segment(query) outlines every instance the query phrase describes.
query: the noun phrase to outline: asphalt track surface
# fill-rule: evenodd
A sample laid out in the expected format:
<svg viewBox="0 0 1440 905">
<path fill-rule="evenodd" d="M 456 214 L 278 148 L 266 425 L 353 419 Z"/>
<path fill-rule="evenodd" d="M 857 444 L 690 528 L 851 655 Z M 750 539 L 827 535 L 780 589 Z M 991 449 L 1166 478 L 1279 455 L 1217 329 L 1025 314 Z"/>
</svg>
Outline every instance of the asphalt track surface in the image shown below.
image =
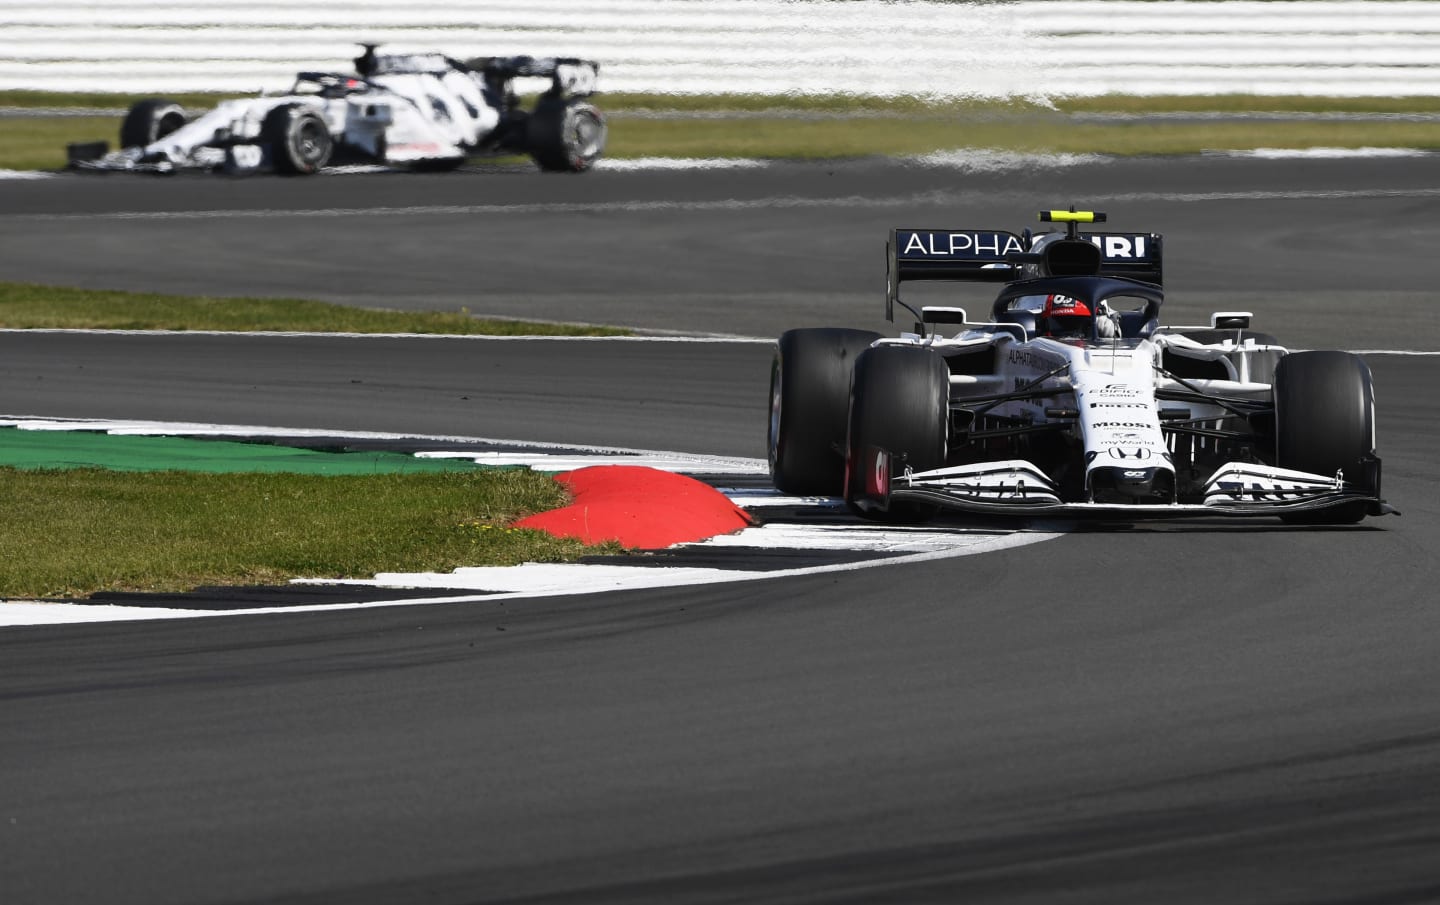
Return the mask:
<svg viewBox="0 0 1440 905">
<path fill-rule="evenodd" d="M 27 902 L 1075 902 L 1414 903 L 1440 900 L 1440 618 L 1435 605 L 1440 515 L 1433 451 L 1440 442 L 1437 358 L 1374 355 L 1387 495 L 1405 514 L 1351 528 L 1308 530 L 1231 523 L 1078 530 L 1056 541 L 963 559 L 748 584 L 479 605 L 7 630 L 0 640 L 0 901 Z M 970 173 L 866 163 L 742 172 L 543 178 L 517 173 L 301 180 L 54 180 L 0 185 L 0 277 L 99 286 L 301 296 L 423 307 L 459 302 L 481 311 L 765 337 L 800 322 L 869 323 L 879 310 L 880 242 L 891 225 L 1022 227 L 1030 211 L 1072 201 L 1111 211 L 1113 228 L 1165 232 L 1175 317 L 1252 302 L 1262 326 L 1298 346 L 1440 350 L 1440 321 L 1431 305 L 1437 230 L 1431 160 L 1275 162 L 1198 159 L 1082 165 L 1044 172 Z M 759 456 L 768 352 L 762 344 L 114 336 L 0 333 L 0 410 L 12 414 L 208 421 L 481 435 Z"/>
</svg>

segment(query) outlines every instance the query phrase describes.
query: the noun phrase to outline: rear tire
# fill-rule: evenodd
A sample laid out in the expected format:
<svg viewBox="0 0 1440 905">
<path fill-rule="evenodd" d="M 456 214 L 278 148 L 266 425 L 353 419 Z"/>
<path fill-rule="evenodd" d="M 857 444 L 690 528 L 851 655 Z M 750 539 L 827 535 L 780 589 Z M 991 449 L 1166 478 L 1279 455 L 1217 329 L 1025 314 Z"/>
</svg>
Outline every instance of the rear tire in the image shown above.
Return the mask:
<svg viewBox="0 0 1440 905">
<path fill-rule="evenodd" d="M 120 132 L 120 144 L 122 148 L 145 147 L 169 135 L 185 125 L 187 118 L 184 110 L 177 102 L 164 98 L 150 98 L 139 101 L 132 105 L 121 125 Z"/>
<path fill-rule="evenodd" d="M 892 478 L 907 467 L 918 473 L 941 467 L 946 463 L 948 432 L 949 371 L 942 356 L 928 348 L 885 344 L 869 349 L 856 360 L 850 396 L 845 485 L 845 500 L 851 510 L 862 517 L 893 522 L 919 522 L 931 519 L 940 511 L 938 505 L 909 502 L 886 503 L 868 488 L 872 452 L 877 449 L 888 452 Z"/>
<path fill-rule="evenodd" d="M 1358 484 L 1371 493 L 1377 493 L 1379 488 L 1369 486 L 1365 461 L 1375 452 L 1375 425 L 1373 383 L 1369 367 L 1358 355 L 1337 351 L 1292 352 L 1281 359 L 1276 368 L 1273 387 L 1275 408 L 1276 464 L 1280 467 L 1328 476 L 1342 470 L 1348 484 Z M 1281 516 L 1285 521 L 1300 524 L 1352 524 L 1368 515 L 1369 504 L 1359 502 L 1325 510 Z"/>
<path fill-rule="evenodd" d="M 603 114 L 595 107 L 579 98 L 541 97 L 526 123 L 526 148 L 541 170 L 549 172 L 583 172 L 590 169 L 603 152 L 607 136 L 607 128 Z"/>
<path fill-rule="evenodd" d="M 851 374 L 856 357 L 880 337 L 880 333 L 842 328 L 811 328 L 786 331 L 779 339 L 772 365 L 768 446 L 772 482 L 776 488 L 788 494 L 840 496 L 844 485 L 844 448 Z"/>
<path fill-rule="evenodd" d="M 261 140 L 270 150 L 271 160 L 276 172 L 286 175 L 311 175 L 320 171 L 329 161 L 334 148 L 334 141 L 325 122 L 318 112 L 302 104 L 284 104 L 273 108 L 266 116 L 261 127 Z"/>
</svg>

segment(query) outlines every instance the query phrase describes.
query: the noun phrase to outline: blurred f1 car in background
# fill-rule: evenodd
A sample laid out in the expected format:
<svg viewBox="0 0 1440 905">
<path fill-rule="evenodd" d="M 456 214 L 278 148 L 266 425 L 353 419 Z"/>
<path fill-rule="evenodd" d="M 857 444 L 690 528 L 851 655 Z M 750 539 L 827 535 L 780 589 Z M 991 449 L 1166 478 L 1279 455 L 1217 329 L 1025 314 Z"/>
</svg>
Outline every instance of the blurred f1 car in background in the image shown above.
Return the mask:
<svg viewBox="0 0 1440 905">
<path fill-rule="evenodd" d="M 1268 335 L 1251 331 L 1249 312 L 1217 312 L 1206 327 L 1161 327 L 1163 237 L 1152 233 L 1079 232 L 1079 224 L 1105 221 L 1104 213 L 1043 211 L 1040 220 L 1066 224 L 1063 231 L 895 229 L 888 240 L 887 320 L 898 303 L 916 316 L 914 331 L 893 338 L 846 328 L 796 328 L 781 335 L 772 366 L 768 442 L 772 482 L 782 493 L 839 496 L 861 517 L 901 522 L 926 520 L 943 509 L 990 515 L 1047 516 L 1096 515 L 1122 521 L 1193 516 L 1276 516 L 1295 523 L 1341 524 L 1395 511 L 1381 499 L 1381 464 L 1376 452 L 1374 395 L 1370 369 L 1358 355 L 1337 351 L 1289 351 Z M 974 281 L 1002 283 L 985 322 L 972 322 L 962 307 L 913 307 L 900 298 L 901 284 L 913 281 Z"/>
<path fill-rule="evenodd" d="M 462 62 L 440 54 L 376 54 L 376 45 L 365 45 L 353 75 L 302 71 L 287 94 L 223 101 L 211 111 L 192 118 L 178 103 L 162 98 L 143 99 L 132 106 L 120 127 L 120 151 L 110 152 L 107 142 L 72 143 L 67 151 L 73 169 L 169 172 L 184 169 L 206 169 L 237 173 L 267 171 L 290 175 L 310 175 L 330 164 L 378 164 L 431 170 L 454 169 L 476 154 L 525 154 L 545 171 L 582 172 L 589 169 L 603 152 L 607 131 L 604 115 L 587 99 L 595 92 L 599 66 L 596 62 L 572 58 L 479 58 Z M 529 110 L 522 108 L 513 83 L 522 78 L 548 79 L 551 83 Z"/>
</svg>

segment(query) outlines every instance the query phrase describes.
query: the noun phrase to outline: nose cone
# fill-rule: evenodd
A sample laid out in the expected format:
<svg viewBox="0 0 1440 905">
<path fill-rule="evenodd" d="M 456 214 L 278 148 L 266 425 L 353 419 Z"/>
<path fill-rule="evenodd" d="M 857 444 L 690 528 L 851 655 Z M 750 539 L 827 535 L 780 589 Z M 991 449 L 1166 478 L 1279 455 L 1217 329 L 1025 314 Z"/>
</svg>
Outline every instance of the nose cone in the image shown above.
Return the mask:
<svg viewBox="0 0 1440 905">
<path fill-rule="evenodd" d="M 1175 497 L 1174 474 L 1169 468 L 1157 466 L 1145 467 L 1101 466 L 1091 470 L 1089 475 L 1091 500 L 1098 503 L 1115 503 L 1124 504 L 1173 502 Z"/>
</svg>

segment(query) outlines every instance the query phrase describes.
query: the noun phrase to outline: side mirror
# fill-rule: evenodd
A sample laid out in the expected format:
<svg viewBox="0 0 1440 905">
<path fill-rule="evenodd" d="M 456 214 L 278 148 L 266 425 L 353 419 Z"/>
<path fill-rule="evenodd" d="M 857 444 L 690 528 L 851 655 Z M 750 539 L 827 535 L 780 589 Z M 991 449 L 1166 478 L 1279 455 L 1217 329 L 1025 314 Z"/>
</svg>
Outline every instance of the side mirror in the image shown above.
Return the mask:
<svg viewBox="0 0 1440 905">
<path fill-rule="evenodd" d="M 1211 317 L 1211 327 L 1222 329 L 1245 329 L 1250 326 L 1253 315 L 1249 312 L 1214 312 Z"/>
</svg>

